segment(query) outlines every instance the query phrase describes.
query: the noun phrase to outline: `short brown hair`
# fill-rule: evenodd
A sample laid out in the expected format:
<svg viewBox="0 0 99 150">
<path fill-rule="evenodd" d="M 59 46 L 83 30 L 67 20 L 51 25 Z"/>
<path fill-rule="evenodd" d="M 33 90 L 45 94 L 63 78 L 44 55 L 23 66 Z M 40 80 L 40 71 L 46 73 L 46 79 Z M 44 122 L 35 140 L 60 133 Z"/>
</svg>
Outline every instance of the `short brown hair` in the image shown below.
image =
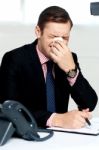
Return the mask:
<svg viewBox="0 0 99 150">
<path fill-rule="evenodd" d="M 58 6 L 51 6 L 42 11 L 39 17 L 37 25 L 39 26 L 42 31 L 43 31 L 44 27 L 45 27 L 46 23 L 51 22 L 63 23 L 67 23 L 69 21 L 71 25 L 72 28 L 73 24 L 73 23 L 67 11 L 64 9 Z"/>
</svg>

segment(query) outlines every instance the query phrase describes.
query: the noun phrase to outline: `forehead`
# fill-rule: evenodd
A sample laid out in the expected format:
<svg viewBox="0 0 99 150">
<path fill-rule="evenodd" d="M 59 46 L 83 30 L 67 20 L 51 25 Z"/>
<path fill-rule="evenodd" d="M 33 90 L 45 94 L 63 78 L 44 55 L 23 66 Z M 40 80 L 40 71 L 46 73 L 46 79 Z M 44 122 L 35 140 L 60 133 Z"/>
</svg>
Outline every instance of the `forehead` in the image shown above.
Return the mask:
<svg viewBox="0 0 99 150">
<path fill-rule="evenodd" d="M 71 28 L 70 22 L 64 23 L 62 23 L 50 22 L 46 24 L 44 30 L 44 32 L 48 34 L 52 34 L 58 36 L 65 35 L 69 35 Z"/>
</svg>

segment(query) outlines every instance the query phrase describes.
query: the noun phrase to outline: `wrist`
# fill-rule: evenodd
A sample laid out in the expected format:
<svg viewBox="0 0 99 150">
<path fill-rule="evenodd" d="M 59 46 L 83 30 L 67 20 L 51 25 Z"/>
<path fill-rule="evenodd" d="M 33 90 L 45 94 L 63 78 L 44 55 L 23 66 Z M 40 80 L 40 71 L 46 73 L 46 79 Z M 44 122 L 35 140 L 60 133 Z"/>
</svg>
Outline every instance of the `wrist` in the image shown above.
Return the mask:
<svg viewBox="0 0 99 150">
<path fill-rule="evenodd" d="M 67 81 L 68 80 L 70 85 L 73 86 L 75 83 L 79 74 L 79 70 L 77 68 L 77 73 L 75 77 L 73 78 L 67 77 Z"/>
<path fill-rule="evenodd" d="M 74 69 L 70 69 L 67 73 L 66 71 L 66 76 L 70 78 L 75 78 L 77 74 L 77 67 L 76 65 Z"/>
</svg>

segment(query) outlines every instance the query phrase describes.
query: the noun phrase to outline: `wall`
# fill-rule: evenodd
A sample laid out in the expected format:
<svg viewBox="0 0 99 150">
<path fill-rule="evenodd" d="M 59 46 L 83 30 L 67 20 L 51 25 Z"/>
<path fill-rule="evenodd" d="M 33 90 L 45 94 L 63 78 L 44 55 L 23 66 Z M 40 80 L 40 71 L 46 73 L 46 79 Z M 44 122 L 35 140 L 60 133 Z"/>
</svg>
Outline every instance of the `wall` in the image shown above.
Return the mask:
<svg viewBox="0 0 99 150">
<path fill-rule="evenodd" d="M 74 26 L 74 27 L 71 34 L 70 45 L 72 49 L 73 50 L 78 54 L 78 58 L 80 63 L 80 66 L 82 69 L 83 74 L 88 80 L 92 86 L 96 91 L 99 97 L 99 80 L 98 82 L 99 71 L 98 67 L 99 61 L 99 34 L 98 36 L 99 30 L 99 25 L 90 25 L 86 24 L 88 25 L 78 25 Z M 99 102 L 96 108 L 93 113 L 93 115 L 98 116 L 99 116 Z M 75 108 L 75 106 L 73 102 L 71 102 L 70 109 Z"/>
<path fill-rule="evenodd" d="M 80 63 L 80 66 L 84 75 L 88 80 L 96 91 L 99 96 L 99 80 L 98 82 L 99 71 L 98 67 L 99 61 L 99 46 L 98 42 L 99 36 L 98 38 L 99 29 L 98 25 L 74 25 L 74 26 L 71 32 L 71 36 L 69 45 L 72 50 L 78 54 L 78 58 Z M 6 51 L 8 51 L 27 43 L 31 43 L 35 38 L 34 27 L 33 25 L 13 24 L 0 24 L 0 62 L 2 58 L 2 57 Z M 77 107 L 76 106 L 72 99 L 71 99 L 69 107 L 69 109 L 73 109 Z M 93 112 L 93 115 L 98 116 L 99 114 L 98 108 L 99 104 L 98 104 L 96 108 Z"/>
</svg>

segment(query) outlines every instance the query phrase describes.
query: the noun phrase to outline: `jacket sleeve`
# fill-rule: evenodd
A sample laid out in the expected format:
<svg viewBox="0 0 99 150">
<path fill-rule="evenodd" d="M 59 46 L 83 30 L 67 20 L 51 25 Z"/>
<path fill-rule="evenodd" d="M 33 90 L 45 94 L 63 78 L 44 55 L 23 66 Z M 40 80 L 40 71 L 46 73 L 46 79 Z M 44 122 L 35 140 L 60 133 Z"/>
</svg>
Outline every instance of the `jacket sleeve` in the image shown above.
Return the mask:
<svg viewBox="0 0 99 150">
<path fill-rule="evenodd" d="M 17 93 L 18 89 L 17 88 L 17 77 L 18 79 L 17 75 L 18 69 L 19 71 L 18 65 L 15 64 L 11 56 L 12 55 L 8 55 L 11 53 L 6 53 L 3 58 L 2 61 L 0 68 L 0 100 L 2 103 L 3 99 L 5 99 L 3 100 L 10 98 L 10 99 L 14 99 L 16 96 L 16 99 L 18 95 Z"/>
<path fill-rule="evenodd" d="M 78 59 L 77 60 L 77 55 L 73 53 L 73 57 L 76 65 L 77 65 L 78 70 L 79 68 L 79 74 L 75 83 L 71 88 L 71 96 L 74 100 L 78 106 L 78 108 L 84 109 L 89 108 L 90 111 L 93 111 L 97 103 L 98 98 L 96 93 L 94 89 L 92 87 L 88 81 L 83 75 L 79 66 Z"/>
</svg>

